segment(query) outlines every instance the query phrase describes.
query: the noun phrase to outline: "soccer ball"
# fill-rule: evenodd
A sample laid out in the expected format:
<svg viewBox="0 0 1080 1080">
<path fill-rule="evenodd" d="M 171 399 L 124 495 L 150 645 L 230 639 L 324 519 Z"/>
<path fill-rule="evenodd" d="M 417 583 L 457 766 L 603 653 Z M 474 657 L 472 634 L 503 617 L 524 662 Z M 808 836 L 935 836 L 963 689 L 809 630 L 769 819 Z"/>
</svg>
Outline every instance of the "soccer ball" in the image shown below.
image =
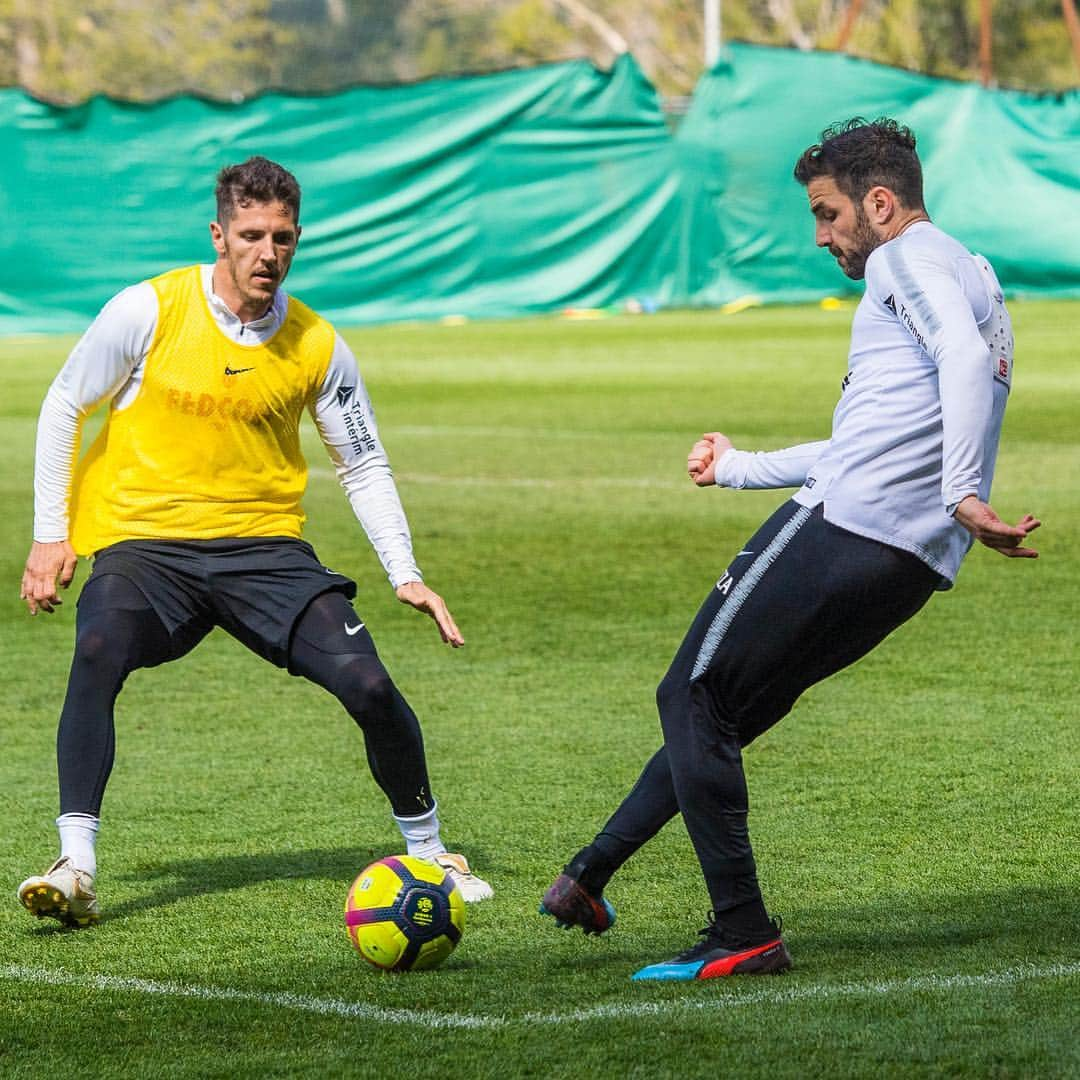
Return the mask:
<svg viewBox="0 0 1080 1080">
<path fill-rule="evenodd" d="M 465 928 L 465 905 L 459 889 L 442 868 L 413 857 L 401 855 L 383 858 L 371 864 L 358 875 L 350 887 L 345 906 L 345 924 L 352 943 L 367 961 L 380 969 L 398 971 L 430 969 L 442 963 L 455 948 Z"/>
</svg>

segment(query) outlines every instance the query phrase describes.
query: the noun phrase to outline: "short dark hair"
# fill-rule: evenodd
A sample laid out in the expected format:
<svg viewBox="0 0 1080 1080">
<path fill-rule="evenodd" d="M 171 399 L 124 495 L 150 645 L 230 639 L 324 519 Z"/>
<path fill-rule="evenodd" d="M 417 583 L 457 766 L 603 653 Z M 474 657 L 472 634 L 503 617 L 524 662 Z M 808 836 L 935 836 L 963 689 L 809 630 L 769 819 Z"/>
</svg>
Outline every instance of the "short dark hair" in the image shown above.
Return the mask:
<svg viewBox="0 0 1080 1080">
<path fill-rule="evenodd" d="M 856 117 L 843 123 L 831 125 L 822 132 L 820 142 L 810 147 L 801 155 L 794 169 L 795 179 L 805 187 L 814 179 L 827 176 L 833 179 L 840 191 L 859 203 L 871 188 L 879 185 L 889 188 L 908 209 L 924 209 L 921 165 L 915 150 L 916 138 L 911 129 L 885 117 L 870 121 Z"/>
<path fill-rule="evenodd" d="M 219 224 L 225 225 L 238 207 L 245 207 L 253 203 L 267 203 L 279 201 L 292 210 L 294 222 L 298 224 L 301 198 L 300 186 L 294 175 L 280 165 L 262 156 L 252 156 L 243 163 L 225 167 L 218 173 L 216 190 L 217 218 Z"/>
</svg>

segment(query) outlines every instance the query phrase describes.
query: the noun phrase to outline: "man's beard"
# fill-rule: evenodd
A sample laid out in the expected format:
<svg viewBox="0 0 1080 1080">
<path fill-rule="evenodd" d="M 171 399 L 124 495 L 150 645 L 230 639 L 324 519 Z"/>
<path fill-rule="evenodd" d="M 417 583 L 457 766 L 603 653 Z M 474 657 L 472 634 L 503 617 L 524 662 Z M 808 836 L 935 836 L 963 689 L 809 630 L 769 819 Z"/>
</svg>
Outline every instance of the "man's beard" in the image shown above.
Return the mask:
<svg viewBox="0 0 1080 1080">
<path fill-rule="evenodd" d="M 853 250 L 844 252 L 846 265 L 841 268 L 845 275 L 854 280 L 862 280 L 865 275 L 865 266 L 870 254 L 881 244 L 882 240 L 875 232 L 860 203 L 855 203 L 855 227 L 853 239 Z"/>
</svg>

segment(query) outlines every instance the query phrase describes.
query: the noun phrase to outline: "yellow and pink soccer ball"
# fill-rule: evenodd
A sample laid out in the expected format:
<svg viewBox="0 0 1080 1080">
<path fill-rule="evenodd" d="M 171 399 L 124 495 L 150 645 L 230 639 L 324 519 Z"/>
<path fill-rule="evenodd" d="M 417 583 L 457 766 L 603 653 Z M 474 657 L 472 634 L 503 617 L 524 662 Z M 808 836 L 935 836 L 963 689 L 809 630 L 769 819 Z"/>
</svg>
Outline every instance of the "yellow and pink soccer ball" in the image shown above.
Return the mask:
<svg viewBox="0 0 1080 1080">
<path fill-rule="evenodd" d="M 382 858 L 363 869 L 350 886 L 345 906 L 345 925 L 352 943 L 362 956 L 375 967 L 389 971 L 428 970 L 442 963 L 458 944 L 465 927 L 465 905 L 459 889 L 442 868 L 406 854 Z"/>
</svg>

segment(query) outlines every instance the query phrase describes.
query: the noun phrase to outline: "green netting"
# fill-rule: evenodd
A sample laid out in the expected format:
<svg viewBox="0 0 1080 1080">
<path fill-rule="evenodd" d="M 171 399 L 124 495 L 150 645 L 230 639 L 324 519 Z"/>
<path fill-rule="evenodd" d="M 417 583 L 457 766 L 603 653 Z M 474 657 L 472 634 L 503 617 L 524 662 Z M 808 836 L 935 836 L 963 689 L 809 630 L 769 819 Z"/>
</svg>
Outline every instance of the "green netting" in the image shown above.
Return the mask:
<svg viewBox="0 0 1080 1080">
<path fill-rule="evenodd" d="M 721 65 L 702 79 L 678 135 L 670 135 L 655 92 L 629 56 L 605 74 L 582 62 L 394 88 L 361 88 L 322 98 L 274 94 L 232 106 L 185 97 L 146 107 L 97 99 L 74 109 L 49 106 L 14 90 L 0 91 L 0 208 L 7 226 L 0 242 L 0 331 L 77 330 L 122 286 L 176 265 L 211 259 L 212 180 L 220 166 L 260 152 L 295 170 L 304 188 L 304 237 L 288 287 L 327 316 L 343 324 L 456 315 L 504 316 L 573 307 L 601 307 L 636 298 L 667 304 L 713 305 L 751 294 L 770 300 L 810 299 L 851 288 L 828 257 L 814 250 L 804 193 L 791 179 L 792 163 L 826 123 L 853 115 L 891 114 L 916 128 L 927 175 L 927 204 L 938 223 L 992 259 L 1010 290 L 1080 295 L 1080 94 L 1039 98 L 926 78 L 835 55 L 734 45 Z"/>
<path fill-rule="evenodd" d="M 688 244 L 676 296 L 684 303 L 710 305 L 753 293 L 770 300 L 801 300 L 859 288 L 845 279 L 829 256 L 813 249 L 812 223 L 803 189 L 792 180 L 792 168 L 802 150 L 815 142 L 825 124 L 855 116 L 891 115 L 915 129 L 924 170 L 926 204 L 935 222 L 990 259 L 1010 291 L 1080 296 L 1080 93 L 1041 97 L 925 77 L 830 53 L 810 53 L 736 45 L 715 69 L 701 79 L 677 139 Z"/>
<path fill-rule="evenodd" d="M 241 105 L 219 105 L 188 97 L 143 107 L 98 98 L 77 109 L 48 106 L 15 91 L 0 92 L 1 207 L 8 226 L 0 243 L 0 330 L 75 329 L 121 286 L 184 262 L 212 261 L 207 224 L 214 217 L 213 180 L 219 167 L 260 152 L 294 170 L 304 190 L 302 242 L 287 287 L 322 313 L 343 323 L 450 315 L 499 316 L 611 302 L 663 277 L 673 260 L 678 193 L 671 143 L 656 94 L 629 56 L 605 74 L 585 62 L 392 88 L 361 88 L 328 97 L 265 96 Z"/>
</svg>

